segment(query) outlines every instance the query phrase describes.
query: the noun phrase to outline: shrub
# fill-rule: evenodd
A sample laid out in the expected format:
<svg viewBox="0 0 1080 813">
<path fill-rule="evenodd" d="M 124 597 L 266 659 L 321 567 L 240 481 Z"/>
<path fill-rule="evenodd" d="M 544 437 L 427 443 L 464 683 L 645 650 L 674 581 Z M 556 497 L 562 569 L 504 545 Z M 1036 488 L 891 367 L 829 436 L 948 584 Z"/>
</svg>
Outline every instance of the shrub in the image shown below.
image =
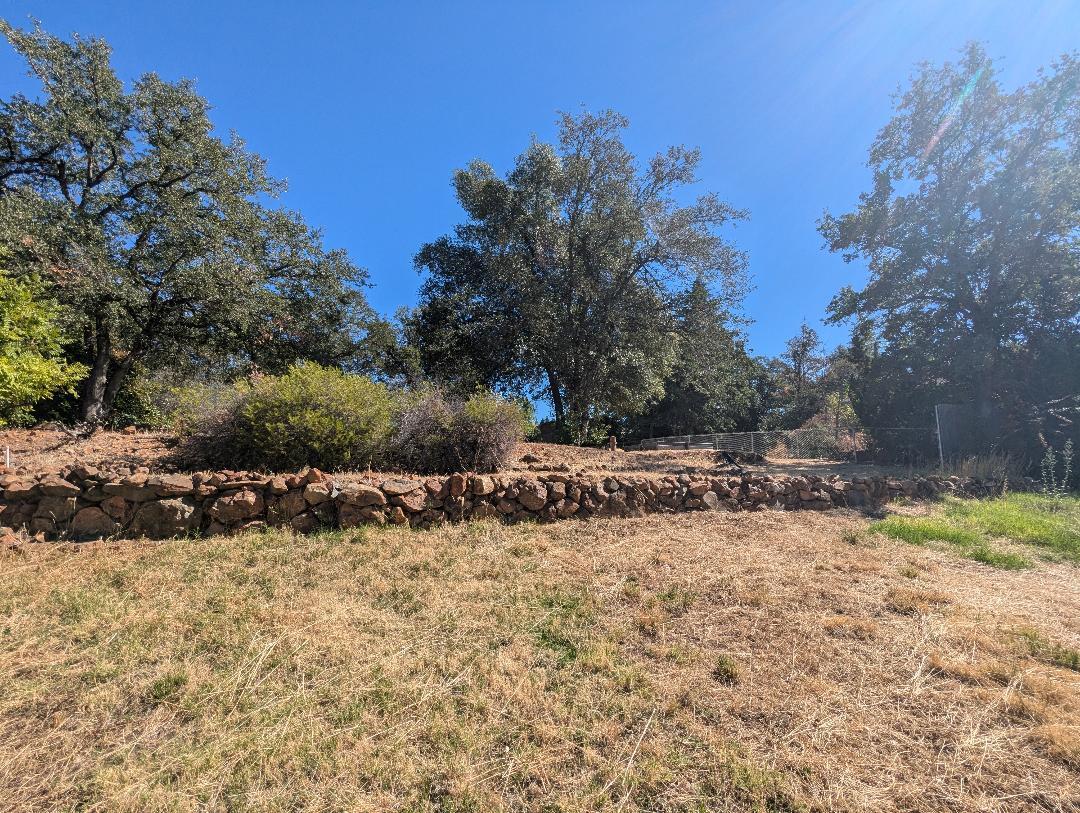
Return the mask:
<svg viewBox="0 0 1080 813">
<path fill-rule="evenodd" d="M 281 376 L 264 376 L 228 389 L 217 387 L 195 388 L 182 395 L 177 413 L 177 428 L 182 440 L 176 457 L 185 465 L 210 468 L 251 468 L 269 470 L 293 470 L 308 466 L 334 470 L 382 464 L 392 430 L 393 400 L 388 388 L 367 378 L 304 362 Z"/>
<path fill-rule="evenodd" d="M 34 404 L 56 394 L 74 391 L 75 384 L 85 376 L 87 369 L 84 365 L 65 362 L 61 353 L 61 332 L 57 325 L 61 315 L 56 304 L 41 298 L 42 287 L 33 280 L 18 280 L 0 272 L 0 426 L 25 424 L 32 420 Z"/>
<path fill-rule="evenodd" d="M 488 393 L 475 394 L 465 401 L 451 396 L 440 390 L 434 389 L 414 394 L 406 399 L 399 413 L 393 445 L 395 459 L 402 466 L 415 471 L 436 473 L 458 471 L 492 472 L 503 465 L 517 443 L 523 439 L 528 427 L 528 416 L 520 405 Z"/>
</svg>

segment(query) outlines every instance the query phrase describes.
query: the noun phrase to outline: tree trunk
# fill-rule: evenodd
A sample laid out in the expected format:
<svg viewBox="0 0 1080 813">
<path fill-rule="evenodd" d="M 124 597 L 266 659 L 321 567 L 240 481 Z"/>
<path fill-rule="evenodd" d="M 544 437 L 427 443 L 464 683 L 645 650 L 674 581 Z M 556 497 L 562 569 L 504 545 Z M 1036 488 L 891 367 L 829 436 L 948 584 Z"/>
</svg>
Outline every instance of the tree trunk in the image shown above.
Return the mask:
<svg viewBox="0 0 1080 813">
<path fill-rule="evenodd" d="M 565 409 L 560 388 L 558 379 L 554 371 L 549 368 L 546 371 L 549 383 L 549 390 L 551 395 L 556 425 L 561 429 L 565 427 Z"/>
<path fill-rule="evenodd" d="M 96 334 L 96 348 L 92 368 L 83 385 L 80 401 L 79 417 L 82 422 L 93 424 L 99 423 L 104 418 L 104 408 L 111 357 L 111 340 L 99 319 Z"/>
</svg>

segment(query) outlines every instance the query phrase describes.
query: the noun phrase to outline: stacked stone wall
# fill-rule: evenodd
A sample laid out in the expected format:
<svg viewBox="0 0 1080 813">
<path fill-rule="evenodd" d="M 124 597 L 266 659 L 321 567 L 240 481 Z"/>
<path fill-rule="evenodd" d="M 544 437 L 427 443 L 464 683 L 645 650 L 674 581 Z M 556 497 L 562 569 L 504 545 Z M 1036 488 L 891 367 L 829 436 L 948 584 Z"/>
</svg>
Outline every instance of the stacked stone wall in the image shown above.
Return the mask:
<svg viewBox="0 0 1080 813">
<path fill-rule="evenodd" d="M 389 523 L 419 527 L 484 518 L 549 521 L 600 516 L 641 516 L 646 514 L 697 511 L 826 510 L 841 508 L 872 510 L 895 498 L 927 499 L 948 493 L 978 498 L 999 492 L 1000 483 L 980 479 L 938 476 L 912 478 L 739 475 L 594 475 L 557 472 L 507 475 L 455 474 L 421 479 L 399 476 L 362 481 L 334 477 L 315 469 L 275 476 L 233 472 L 182 474 L 116 473 L 75 466 L 51 474 L 0 476 L 0 533 L 11 535 L 18 531 L 43 539 L 84 540 L 119 536 L 161 539 L 195 534 L 214 535 L 267 526 L 290 528 L 298 532 Z"/>
</svg>

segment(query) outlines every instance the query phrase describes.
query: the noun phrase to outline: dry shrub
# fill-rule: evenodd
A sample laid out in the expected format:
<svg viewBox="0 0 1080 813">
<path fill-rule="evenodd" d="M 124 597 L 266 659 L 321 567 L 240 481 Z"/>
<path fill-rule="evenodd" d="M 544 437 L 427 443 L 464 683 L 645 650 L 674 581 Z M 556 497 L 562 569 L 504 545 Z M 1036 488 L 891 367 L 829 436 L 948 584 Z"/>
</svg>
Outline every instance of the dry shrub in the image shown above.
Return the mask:
<svg viewBox="0 0 1080 813">
<path fill-rule="evenodd" d="M 463 401 L 436 388 L 410 396 L 399 411 L 393 443 L 393 455 L 400 465 L 417 472 L 440 473 L 459 471 L 492 472 L 502 467 L 517 444 L 524 439 L 528 419 L 519 405 L 488 393 L 478 393 Z"/>
</svg>

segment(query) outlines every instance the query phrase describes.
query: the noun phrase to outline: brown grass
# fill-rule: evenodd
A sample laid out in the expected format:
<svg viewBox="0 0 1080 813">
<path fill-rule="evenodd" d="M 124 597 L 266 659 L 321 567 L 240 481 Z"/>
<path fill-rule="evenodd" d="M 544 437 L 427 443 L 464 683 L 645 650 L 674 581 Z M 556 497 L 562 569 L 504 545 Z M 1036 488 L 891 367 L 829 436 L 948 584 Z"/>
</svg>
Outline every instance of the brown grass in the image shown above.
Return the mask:
<svg viewBox="0 0 1080 813">
<path fill-rule="evenodd" d="M 81 546 L 28 546 L 0 557 L 0 809 L 25 811 L 354 810 L 359 811 L 1072 810 L 1080 799 L 1077 735 L 1080 674 L 1053 661 L 1080 643 L 1080 607 L 1075 566 L 1056 564 L 1013 573 L 879 538 L 872 548 L 843 541 L 866 520 L 843 514 L 686 515 L 507 527 L 477 524 L 424 532 L 391 529 L 296 538 L 277 533 L 228 539 Z"/>
</svg>

